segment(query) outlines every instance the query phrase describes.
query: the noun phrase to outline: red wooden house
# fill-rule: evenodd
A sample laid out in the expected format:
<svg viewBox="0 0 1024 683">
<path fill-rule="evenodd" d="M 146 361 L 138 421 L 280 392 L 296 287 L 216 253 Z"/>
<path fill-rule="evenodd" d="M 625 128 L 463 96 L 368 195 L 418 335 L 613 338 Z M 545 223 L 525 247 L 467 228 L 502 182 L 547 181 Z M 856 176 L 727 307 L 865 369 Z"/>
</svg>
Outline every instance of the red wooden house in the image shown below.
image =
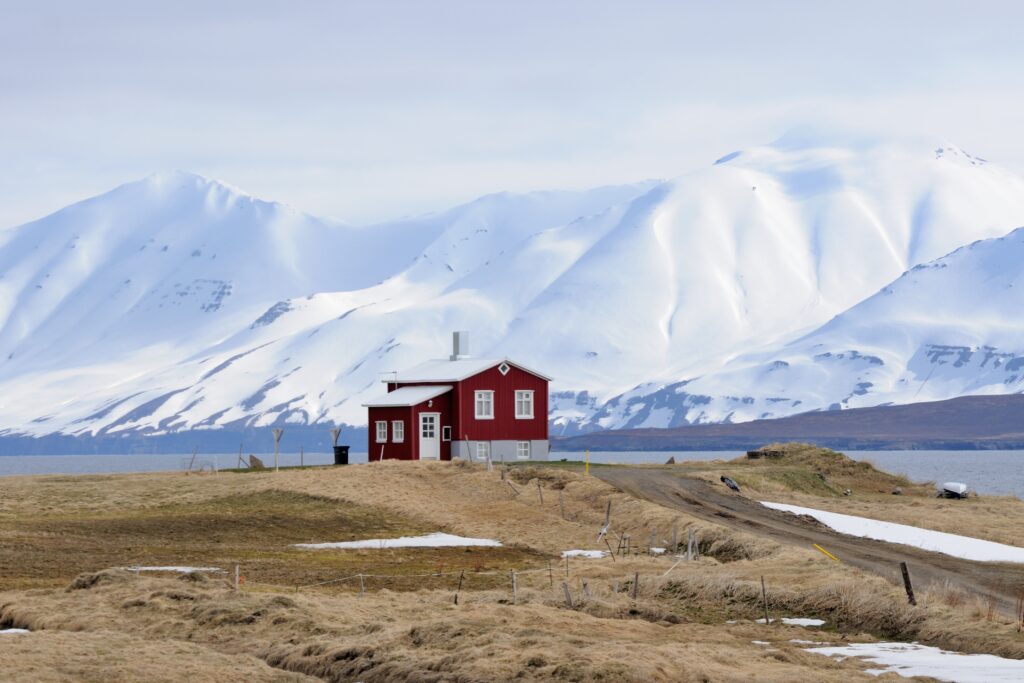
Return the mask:
<svg viewBox="0 0 1024 683">
<path fill-rule="evenodd" d="M 547 460 L 549 447 L 547 415 L 549 378 L 506 358 L 487 360 L 468 357 L 468 333 L 455 332 L 451 358 L 426 362 L 386 380 L 388 393 L 379 399 L 368 403 L 368 452 L 370 461 L 385 459 L 420 460 L 449 460 L 453 458 L 500 461 L 525 460 Z"/>
</svg>

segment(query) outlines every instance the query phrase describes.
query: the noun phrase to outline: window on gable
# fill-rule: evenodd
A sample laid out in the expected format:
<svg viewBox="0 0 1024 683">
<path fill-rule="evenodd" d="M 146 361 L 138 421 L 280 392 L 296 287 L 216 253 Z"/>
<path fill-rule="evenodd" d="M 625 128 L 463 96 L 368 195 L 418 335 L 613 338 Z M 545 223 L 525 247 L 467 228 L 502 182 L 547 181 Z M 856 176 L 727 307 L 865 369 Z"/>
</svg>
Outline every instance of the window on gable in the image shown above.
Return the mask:
<svg viewBox="0 0 1024 683">
<path fill-rule="evenodd" d="M 499 372 L 504 376 L 507 375 L 511 368 L 507 363 L 503 362 L 498 368 Z"/>
<path fill-rule="evenodd" d="M 398 443 L 404 442 L 404 422 L 400 420 L 392 421 L 392 438 L 393 442 Z"/>
<path fill-rule="evenodd" d="M 515 417 L 518 419 L 534 419 L 534 390 L 515 390 Z"/>
<path fill-rule="evenodd" d="M 386 443 L 388 430 L 387 421 L 376 421 L 375 425 L 376 427 L 376 443 Z"/>
<path fill-rule="evenodd" d="M 494 392 L 490 390 L 475 391 L 475 419 L 494 419 L 494 409 L 493 400 Z"/>
</svg>

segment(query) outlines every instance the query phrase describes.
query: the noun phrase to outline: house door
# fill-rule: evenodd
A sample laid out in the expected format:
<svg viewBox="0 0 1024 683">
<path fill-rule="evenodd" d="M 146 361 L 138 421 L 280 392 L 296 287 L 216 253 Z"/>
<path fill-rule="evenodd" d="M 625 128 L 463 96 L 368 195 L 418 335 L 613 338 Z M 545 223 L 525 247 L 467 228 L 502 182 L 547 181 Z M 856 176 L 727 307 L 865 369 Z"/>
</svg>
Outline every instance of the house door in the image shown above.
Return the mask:
<svg viewBox="0 0 1024 683">
<path fill-rule="evenodd" d="M 440 451 L 440 441 L 438 425 L 439 419 L 439 413 L 421 413 L 419 421 L 419 458 L 422 460 L 431 459 L 435 460 L 439 459 Z"/>
</svg>

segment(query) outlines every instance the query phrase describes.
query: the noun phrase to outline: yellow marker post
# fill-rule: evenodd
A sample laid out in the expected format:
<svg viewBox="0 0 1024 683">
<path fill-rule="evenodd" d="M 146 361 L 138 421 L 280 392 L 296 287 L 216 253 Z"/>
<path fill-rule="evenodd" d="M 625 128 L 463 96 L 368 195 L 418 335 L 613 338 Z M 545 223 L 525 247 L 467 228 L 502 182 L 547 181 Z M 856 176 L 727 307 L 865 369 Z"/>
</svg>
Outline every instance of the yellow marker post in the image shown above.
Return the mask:
<svg viewBox="0 0 1024 683">
<path fill-rule="evenodd" d="M 584 452 L 586 452 L 586 456 L 585 473 L 586 476 L 589 476 L 589 449 L 588 449 Z"/>
<path fill-rule="evenodd" d="M 834 561 L 839 562 L 839 559 L 823 548 L 817 544 L 813 544 L 813 547 L 822 553 L 826 556 Z"/>
</svg>

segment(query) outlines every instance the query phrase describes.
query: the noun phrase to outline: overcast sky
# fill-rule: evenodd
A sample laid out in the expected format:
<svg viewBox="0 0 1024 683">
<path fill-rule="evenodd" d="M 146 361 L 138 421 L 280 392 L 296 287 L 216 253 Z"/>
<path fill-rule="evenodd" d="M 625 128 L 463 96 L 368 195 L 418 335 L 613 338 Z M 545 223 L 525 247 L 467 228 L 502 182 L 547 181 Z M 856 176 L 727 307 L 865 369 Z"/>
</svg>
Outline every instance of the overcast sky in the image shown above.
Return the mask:
<svg viewBox="0 0 1024 683">
<path fill-rule="evenodd" d="M 487 1 L 247 2 L 61 2 L 0 0 L 0 226 L 15 225 L 158 170 L 185 169 L 223 180 L 266 199 L 283 201 L 314 214 L 359 223 L 443 208 L 490 191 L 581 187 L 679 175 L 736 149 L 767 143 L 795 125 L 810 123 L 859 128 L 900 136 L 920 133 L 940 137 L 983 157 L 1024 171 L 1024 40 L 1024 2 L 821 2 L 493 2 Z"/>
</svg>

